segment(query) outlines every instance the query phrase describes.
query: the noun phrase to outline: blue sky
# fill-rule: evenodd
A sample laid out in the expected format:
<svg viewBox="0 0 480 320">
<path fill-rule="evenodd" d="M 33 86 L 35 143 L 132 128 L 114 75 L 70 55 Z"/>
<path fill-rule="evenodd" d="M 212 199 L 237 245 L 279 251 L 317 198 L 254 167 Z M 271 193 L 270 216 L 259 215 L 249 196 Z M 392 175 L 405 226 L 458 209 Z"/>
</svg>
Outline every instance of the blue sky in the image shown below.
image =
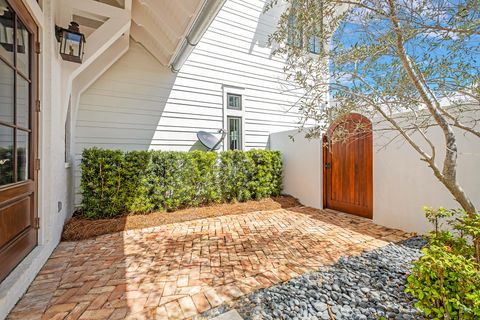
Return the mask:
<svg viewBox="0 0 480 320">
<path fill-rule="evenodd" d="M 480 36 L 476 35 L 467 37 L 462 39 L 455 34 L 449 34 L 452 40 L 446 40 L 433 32 L 429 34 L 425 33 L 407 41 L 406 46 L 408 55 L 412 57 L 420 68 L 429 69 L 432 65 L 440 63 L 443 59 L 447 59 L 463 70 L 468 72 L 473 75 L 479 75 L 480 67 Z M 362 25 L 359 24 L 355 17 L 349 21 L 345 22 L 341 29 L 340 27 L 334 36 L 333 45 L 340 44 L 345 47 L 350 48 L 355 45 L 370 44 L 375 43 L 373 42 L 391 29 L 390 21 L 386 19 L 382 20 L 371 20 L 368 25 L 367 32 L 364 31 Z M 392 64 L 396 57 L 394 56 L 385 55 L 375 61 L 375 65 L 386 64 L 384 65 Z M 367 79 L 381 77 L 380 71 L 372 67 L 369 72 L 365 70 L 365 75 Z M 353 63 L 340 66 L 346 71 L 354 67 Z M 445 25 L 449 25 L 447 21 L 453 17 L 445 15 L 442 20 Z M 445 70 L 443 74 L 449 74 L 453 69 Z M 478 20 L 480 17 L 480 13 L 473 13 Z M 462 68 L 465 63 L 469 66 L 466 68 Z M 428 19 L 430 23 L 434 23 L 433 20 Z"/>
</svg>

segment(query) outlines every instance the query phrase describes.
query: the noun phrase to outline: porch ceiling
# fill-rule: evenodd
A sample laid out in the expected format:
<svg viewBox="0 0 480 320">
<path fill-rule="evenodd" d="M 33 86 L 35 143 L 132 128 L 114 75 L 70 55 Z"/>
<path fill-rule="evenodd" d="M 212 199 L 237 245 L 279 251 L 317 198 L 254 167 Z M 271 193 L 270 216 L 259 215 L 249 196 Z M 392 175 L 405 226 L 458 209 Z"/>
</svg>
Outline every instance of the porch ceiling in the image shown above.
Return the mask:
<svg viewBox="0 0 480 320">
<path fill-rule="evenodd" d="M 102 33 L 108 37 L 104 32 L 99 32 L 102 26 L 112 21 L 121 19 L 128 24 L 127 31 L 122 35 L 129 36 L 135 41 L 141 44 L 164 66 L 170 66 L 172 63 L 185 48 L 186 41 L 191 46 L 192 39 L 185 40 L 191 30 L 198 29 L 205 29 L 214 17 L 225 0 L 183 0 L 179 1 L 165 0 L 81 0 L 67 0 L 60 8 L 56 23 L 63 25 L 68 25 L 69 21 L 76 21 L 87 38 L 87 43 L 91 43 L 89 39 L 91 35 Z M 197 23 L 199 19 L 203 23 Z M 205 20 L 209 21 L 206 25 Z"/>
<path fill-rule="evenodd" d="M 206 1 L 204 0 L 184 0 L 180 1 L 162 0 L 133 0 L 131 13 L 132 23 L 130 34 L 133 39 L 141 44 L 155 57 L 165 66 L 169 65 L 181 43 L 197 15 Z"/>
</svg>

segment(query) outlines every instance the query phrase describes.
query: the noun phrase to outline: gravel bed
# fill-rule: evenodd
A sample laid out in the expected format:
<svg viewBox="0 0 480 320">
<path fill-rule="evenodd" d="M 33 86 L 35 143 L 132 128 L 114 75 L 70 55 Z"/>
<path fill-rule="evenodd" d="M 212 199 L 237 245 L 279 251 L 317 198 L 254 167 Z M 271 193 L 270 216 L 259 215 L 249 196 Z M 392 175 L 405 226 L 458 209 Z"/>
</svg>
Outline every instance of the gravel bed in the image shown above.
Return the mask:
<svg viewBox="0 0 480 320">
<path fill-rule="evenodd" d="M 385 247 L 365 253 L 359 256 L 342 258 L 335 265 L 322 268 L 315 272 L 308 273 L 284 283 L 254 292 L 238 300 L 232 307 L 236 309 L 244 319 L 299 319 L 331 319 L 327 308 L 329 304 L 335 320 L 344 319 L 356 319 L 360 320 L 375 319 L 416 319 L 421 318 L 420 313 L 413 307 L 414 301 L 412 297 L 404 293 L 406 282 L 406 274 L 409 270 L 412 261 L 417 259 L 421 254 L 420 249 L 426 244 L 425 240 L 419 237 L 414 237 L 396 244 L 390 244 Z"/>
</svg>

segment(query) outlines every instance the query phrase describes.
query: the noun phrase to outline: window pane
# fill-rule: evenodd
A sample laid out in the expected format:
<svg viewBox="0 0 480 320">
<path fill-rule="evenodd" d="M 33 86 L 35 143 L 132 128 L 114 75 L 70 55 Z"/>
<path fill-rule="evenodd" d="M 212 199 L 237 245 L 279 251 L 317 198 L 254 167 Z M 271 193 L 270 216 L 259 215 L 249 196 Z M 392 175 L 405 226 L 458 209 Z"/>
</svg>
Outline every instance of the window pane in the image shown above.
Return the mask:
<svg viewBox="0 0 480 320">
<path fill-rule="evenodd" d="M 17 98 L 16 96 L 17 104 L 17 123 L 16 121 L 17 126 L 28 129 L 29 127 L 30 96 L 29 91 L 30 86 L 29 82 L 25 80 L 21 75 L 17 75 Z"/>
<path fill-rule="evenodd" d="M 14 15 L 13 11 L 7 5 L 6 0 L 0 0 L 0 55 L 13 65 L 13 56 L 14 34 Z"/>
<path fill-rule="evenodd" d="M 14 71 L 2 61 L 0 59 L 0 121 L 14 124 Z"/>
<path fill-rule="evenodd" d="M 28 77 L 30 76 L 29 71 L 30 73 L 30 61 L 29 57 L 30 51 L 30 34 L 21 21 L 17 19 L 17 70 L 18 70 Z"/>
<path fill-rule="evenodd" d="M 235 123 L 234 119 L 230 119 L 230 149 L 234 150 L 235 148 L 236 150 L 235 142 L 236 144 L 235 130 L 234 125 L 235 127 Z"/>
<path fill-rule="evenodd" d="M 241 121 L 240 123 L 241 118 L 234 118 L 232 117 L 228 119 L 229 141 L 229 149 L 233 150 L 237 150 L 241 149 Z"/>
<path fill-rule="evenodd" d="M 29 156 L 28 158 L 29 152 L 29 133 L 21 130 L 17 130 L 17 151 L 16 149 L 17 157 L 17 181 L 21 181 L 29 179 L 29 162 L 28 164 Z"/>
<path fill-rule="evenodd" d="M 8 184 L 13 182 L 14 176 L 13 174 L 14 170 L 14 159 L 13 155 L 14 135 L 14 129 L 12 128 L 0 125 L 0 186 Z"/>
<path fill-rule="evenodd" d="M 294 35 L 296 23 L 296 19 L 294 15 L 292 14 L 290 14 L 288 20 L 288 27 L 287 32 L 288 30 L 287 38 L 287 42 L 289 45 L 293 45 L 294 43 Z"/>
<path fill-rule="evenodd" d="M 301 47 L 303 43 L 302 38 L 302 34 L 301 30 L 298 30 L 297 19 L 297 18 L 293 12 L 289 14 L 289 17 L 287 35 L 287 44 L 292 45 L 297 47 Z"/>
<path fill-rule="evenodd" d="M 242 106 L 241 107 L 241 102 L 242 96 L 240 95 L 231 94 L 227 94 L 227 107 L 230 109 L 236 109 L 241 110 Z"/>
<path fill-rule="evenodd" d="M 318 36 L 314 35 L 313 35 L 309 37 L 309 51 L 312 53 L 316 54 L 320 53 L 320 40 Z"/>
</svg>

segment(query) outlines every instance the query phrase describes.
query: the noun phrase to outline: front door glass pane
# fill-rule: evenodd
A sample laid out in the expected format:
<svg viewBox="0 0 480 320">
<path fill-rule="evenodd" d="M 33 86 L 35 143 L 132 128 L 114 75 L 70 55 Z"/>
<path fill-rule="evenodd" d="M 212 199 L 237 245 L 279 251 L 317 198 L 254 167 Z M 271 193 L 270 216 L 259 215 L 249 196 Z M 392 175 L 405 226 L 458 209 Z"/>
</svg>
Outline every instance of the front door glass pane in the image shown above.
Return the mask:
<svg viewBox="0 0 480 320">
<path fill-rule="evenodd" d="M 13 11 L 8 6 L 5 0 L 0 0 L 0 56 L 13 66 L 14 56 L 13 52 L 14 42 L 14 15 Z"/>
<path fill-rule="evenodd" d="M 28 175 L 29 169 L 28 157 L 29 147 L 29 133 L 25 131 L 21 130 L 17 130 L 17 146 L 16 150 L 17 160 L 17 181 L 23 181 L 29 179 L 29 173 Z"/>
<path fill-rule="evenodd" d="M 14 124 L 14 70 L 0 60 L 0 122 L 5 122 L 10 124 Z"/>
<path fill-rule="evenodd" d="M 21 76 L 19 74 L 17 77 L 17 82 L 16 113 L 17 121 L 16 123 L 18 127 L 29 129 L 29 113 L 30 100 L 29 102 L 30 96 L 29 92 L 30 90 L 30 83 Z"/>
<path fill-rule="evenodd" d="M 31 35 L 22 22 L 7 4 L 6 0 L 0 0 L 0 187 L 13 183 L 30 179 L 30 160 L 31 121 L 30 117 L 31 109 L 31 89 L 30 76 L 31 62 Z"/>
<path fill-rule="evenodd" d="M 13 152 L 14 144 L 14 129 L 9 127 L 0 125 L 0 186 L 8 184 L 14 182 L 14 156 Z"/>
<path fill-rule="evenodd" d="M 29 77 L 30 67 L 30 61 L 29 57 L 30 51 L 30 35 L 28 31 L 21 21 L 17 19 L 17 35 L 16 33 L 17 39 L 17 68 L 21 73 L 27 77 Z"/>
</svg>

